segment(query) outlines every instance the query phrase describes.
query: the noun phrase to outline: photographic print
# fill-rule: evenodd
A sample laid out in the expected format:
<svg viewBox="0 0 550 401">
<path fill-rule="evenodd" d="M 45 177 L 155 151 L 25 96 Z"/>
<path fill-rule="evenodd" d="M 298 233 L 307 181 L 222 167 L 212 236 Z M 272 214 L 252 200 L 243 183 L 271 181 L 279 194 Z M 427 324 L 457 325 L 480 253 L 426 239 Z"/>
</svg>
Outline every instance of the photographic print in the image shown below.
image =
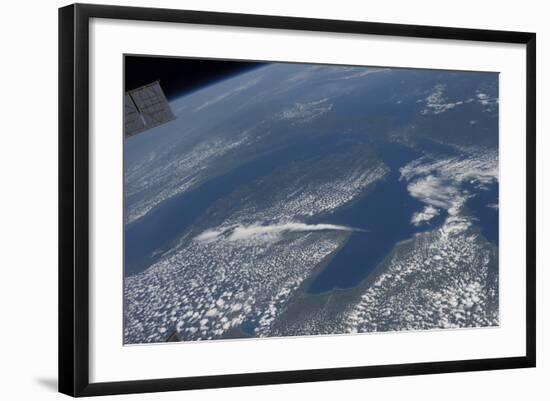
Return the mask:
<svg viewBox="0 0 550 401">
<path fill-rule="evenodd" d="M 124 344 L 211 340 L 492 327 L 499 325 L 499 75 L 495 72 L 456 71 L 369 66 L 356 66 L 124 55 L 124 138 Z"/>
</svg>

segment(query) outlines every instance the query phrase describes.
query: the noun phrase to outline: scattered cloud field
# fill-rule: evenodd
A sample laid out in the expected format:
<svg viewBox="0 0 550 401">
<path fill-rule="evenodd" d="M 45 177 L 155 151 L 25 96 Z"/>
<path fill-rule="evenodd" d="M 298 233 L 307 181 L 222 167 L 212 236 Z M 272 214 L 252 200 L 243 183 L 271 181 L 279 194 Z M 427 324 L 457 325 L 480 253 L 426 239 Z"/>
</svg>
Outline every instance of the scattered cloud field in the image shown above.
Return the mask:
<svg viewBox="0 0 550 401">
<path fill-rule="evenodd" d="M 447 118 L 474 106 L 479 113 L 463 122 L 467 129 L 477 129 L 483 125 L 483 116 L 498 112 L 498 97 L 484 85 L 458 94 L 455 87 L 441 78 L 422 82 L 423 88 L 400 97 L 372 85 L 379 78 L 394 91 L 408 79 L 419 79 L 417 73 L 391 69 L 277 64 L 228 80 L 217 90 L 214 85 L 176 102 L 178 128 L 171 132 L 157 130 L 158 142 L 142 136 L 128 155 L 125 170 L 125 224 L 135 224 L 177 196 L 190 193 L 211 180 L 261 157 L 277 157 L 275 165 L 221 195 L 175 239 L 145 271 L 124 278 L 124 344 L 163 342 L 174 332 L 184 341 L 232 338 L 498 326 L 498 248 L 481 235 L 476 218 L 468 210 L 468 201 L 499 182 L 499 152 L 495 147 L 448 144 L 449 152 L 426 151 L 416 144 L 420 156 L 393 170 L 383 160 L 375 141 L 393 141 L 395 132 L 421 136 L 423 121 Z M 350 208 L 391 176 L 400 183 L 403 195 L 416 203 L 404 215 L 416 234 L 404 241 L 396 243 L 380 264 L 354 288 L 332 290 L 324 294 L 307 294 L 307 284 L 345 246 L 351 236 L 369 232 L 369 228 L 339 223 L 331 217 L 345 208 Z M 414 110 L 414 122 L 401 127 L 385 110 Z M 285 146 L 304 146 L 277 164 Z M 498 200 L 489 199 L 485 208 L 498 211 Z M 342 100 L 349 96 L 358 102 L 349 106 Z M 401 140 L 401 146 L 415 146 L 414 141 Z M 350 127 L 332 126 L 350 120 Z M 323 146 L 325 138 L 338 138 Z"/>
</svg>

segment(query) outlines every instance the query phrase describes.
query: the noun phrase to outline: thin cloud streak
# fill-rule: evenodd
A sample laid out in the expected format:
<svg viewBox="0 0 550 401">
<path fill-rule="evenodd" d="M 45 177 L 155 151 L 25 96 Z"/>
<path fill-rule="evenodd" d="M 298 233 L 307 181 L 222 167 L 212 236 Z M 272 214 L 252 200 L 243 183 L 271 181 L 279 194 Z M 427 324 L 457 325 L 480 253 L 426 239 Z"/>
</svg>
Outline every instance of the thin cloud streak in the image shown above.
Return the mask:
<svg viewBox="0 0 550 401">
<path fill-rule="evenodd" d="M 288 223 L 274 224 L 270 225 L 254 224 L 247 226 L 240 225 L 232 227 L 223 227 L 219 229 L 213 229 L 207 230 L 195 237 L 195 241 L 203 243 L 209 243 L 220 239 L 224 239 L 228 241 L 238 241 L 266 237 L 277 237 L 282 234 L 288 232 L 302 232 L 327 231 L 367 232 L 366 230 L 358 228 L 340 225 L 328 224 L 309 224 L 293 222 Z"/>
</svg>

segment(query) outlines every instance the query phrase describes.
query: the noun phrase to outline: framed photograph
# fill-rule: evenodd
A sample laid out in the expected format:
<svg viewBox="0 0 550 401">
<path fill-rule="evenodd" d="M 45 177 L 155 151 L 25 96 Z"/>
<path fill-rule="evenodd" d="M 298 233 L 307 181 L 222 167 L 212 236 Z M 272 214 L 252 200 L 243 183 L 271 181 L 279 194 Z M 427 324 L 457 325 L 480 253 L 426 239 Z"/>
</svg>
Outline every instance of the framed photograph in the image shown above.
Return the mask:
<svg viewBox="0 0 550 401">
<path fill-rule="evenodd" d="M 59 9 L 59 390 L 65 394 L 81 396 L 532 367 L 535 362 L 535 34 L 531 33 L 223 13 L 77 4 Z"/>
</svg>

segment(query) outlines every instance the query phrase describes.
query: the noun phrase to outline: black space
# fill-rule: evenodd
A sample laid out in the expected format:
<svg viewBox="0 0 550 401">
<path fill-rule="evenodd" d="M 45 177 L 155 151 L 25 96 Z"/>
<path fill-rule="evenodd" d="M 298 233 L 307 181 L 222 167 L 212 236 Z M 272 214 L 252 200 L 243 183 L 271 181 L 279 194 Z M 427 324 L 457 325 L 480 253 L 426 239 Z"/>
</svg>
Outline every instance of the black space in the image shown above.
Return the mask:
<svg viewBox="0 0 550 401">
<path fill-rule="evenodd" d="M 234 61 L 172 57 L 130 56 L 125 56 L 125 91 L 159 80 L 167 98 L 172 99 L 211 83 L 266 64 L 254 62 Z"/>
</svg>

